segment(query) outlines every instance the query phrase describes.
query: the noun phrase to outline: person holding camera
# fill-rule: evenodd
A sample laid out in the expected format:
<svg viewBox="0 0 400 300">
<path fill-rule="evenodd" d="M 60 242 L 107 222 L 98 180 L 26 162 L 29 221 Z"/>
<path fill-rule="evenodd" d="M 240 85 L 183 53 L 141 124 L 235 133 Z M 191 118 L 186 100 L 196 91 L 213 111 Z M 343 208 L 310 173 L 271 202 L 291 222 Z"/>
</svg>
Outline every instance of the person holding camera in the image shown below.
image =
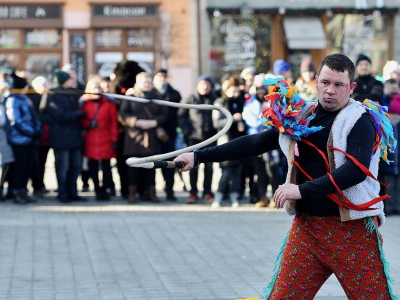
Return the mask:
<svg viewBox="0 0 400 300">
<path fill-rule="evenodd" d="M 118 138 L 118 112 L 115 104 L 106 97 L 98 95 L 101 91 L 100 82 L 95 79 L 91 79 L 87 84 L 85 92 L 92 92 L 95 94 L 86 94 L 81 98 L 83 101 L 81 108 L 87 115 L 81 119 L 82 128 L 86 131 L 84 141 L 84 156 L 89 159 L 89 172 L 94 184 L 96 196 L 96 200 L 101 201 L 106 201 L 110 199 L 107 189 L 110 191 L 114 185 L 113 182 L 110 162 L 111 158 L 115 158 Z M 100 183 L 98 174 L 100 169 L 102 170 L 103 178 L 102 186 Z"/>
</svg>

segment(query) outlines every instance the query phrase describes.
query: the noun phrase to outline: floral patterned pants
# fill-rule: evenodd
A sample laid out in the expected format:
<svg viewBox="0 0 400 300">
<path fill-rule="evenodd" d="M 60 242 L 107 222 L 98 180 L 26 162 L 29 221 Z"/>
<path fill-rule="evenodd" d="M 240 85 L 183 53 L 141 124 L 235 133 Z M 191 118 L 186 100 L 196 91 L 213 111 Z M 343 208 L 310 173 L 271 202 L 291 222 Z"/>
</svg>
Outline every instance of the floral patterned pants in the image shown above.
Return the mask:
<svg viewBox="0 0 400 300">
<path fill-rule="evenodd" d="M 387 276 L 384 269 L 384 265 L 378 241 L 382 242 L 382 239 L 376 228 L 376 217 L 374 223 L 374 230 L 368 229 L 366 219 L 345 222 L 341 222 L 339 217 L 315 217 L 299 214 L 294 220 L 281 256 L 277 272 L 269 286 L 265 288 L 266 299 L 272 300 L 293 299 L 300 300 L 313 299 L 320 288 L 333 272 L 350 300 L 356 299 L 381 300 L 392 299 Z"/>
</svg>

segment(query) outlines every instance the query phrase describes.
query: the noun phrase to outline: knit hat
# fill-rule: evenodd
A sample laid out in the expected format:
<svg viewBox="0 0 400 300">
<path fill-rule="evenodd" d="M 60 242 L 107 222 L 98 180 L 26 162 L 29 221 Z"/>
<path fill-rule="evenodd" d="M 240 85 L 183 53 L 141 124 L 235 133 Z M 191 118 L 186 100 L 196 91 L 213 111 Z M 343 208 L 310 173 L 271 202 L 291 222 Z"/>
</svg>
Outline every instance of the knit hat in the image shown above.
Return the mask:
<svg viewBox="0 0 400 300">
<path fill-rule="evenodd" d="M 24 78 L 18 76 L 14 73 L 11 74 L 11 75 L 13 82 L 12 87 L 16 89 L 21 89 L 25 88 L 28 84 L 27 80 Z"/>
<path fill-rule="evenodd" d="M 214 83 L 210 76 L 204 75 L 203 75 L 199 77 L 197 83 L 197 85 L 200 81 L 204 81 L 202 80 L 209 82 L 213 88 L 214 84 Z"/>
<path fill-rule="evenodd" d="M 282 75 L 286 72 L 291 70 L 291 68 L 290 64 L 282 59 L 280 59 L 275 61 L 273 67 L 274 75 Z"/>
<path fill-rule="evenodd" d="M 363 54 L 359 54 L 357 58 L 356 63 L 355 65 L 357 66 L 359 62 L 366 60 L 367 61 L 371 64 L 372 63 L 370 58 L 367 56 Z"/>
<path fill-rule="evenodd" d="M 302 73 L 308 71 L 316 73 L 315 65 L 313 63 L 310 59 L 303 59 L 300 66 L 300 73 Z"/>
<path fill-rule="evenodd" d="M 67 80 L 71 78 L 70 74 L 64 71 L 60 70 L 59 70 L 55 72 L 55 74 L 57 81 L 59 85 L 63 85 Z"/>
<path fill-rule="evenodd" d="M 165 69 L 161 68 L 159 69 L 155 72 L 153 77 L 159 73 L 162 73 L 166 75 L 168 74 L 168 71 Z"/>
</svg>

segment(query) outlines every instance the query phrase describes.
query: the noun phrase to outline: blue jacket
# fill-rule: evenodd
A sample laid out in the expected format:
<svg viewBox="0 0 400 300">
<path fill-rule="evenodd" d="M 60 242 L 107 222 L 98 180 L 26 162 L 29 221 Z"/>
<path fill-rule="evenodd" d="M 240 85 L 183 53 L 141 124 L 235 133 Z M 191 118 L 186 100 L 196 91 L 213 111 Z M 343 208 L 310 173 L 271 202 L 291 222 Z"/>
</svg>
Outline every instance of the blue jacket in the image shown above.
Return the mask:
<svg viewBox="0 0 400 300">
<path fill-rule="evenodd" d="M 30 100 L 27 96 L 20 94 L 11 94 L 6 100 L 6 111 L 8 123 L 7 126 L 7 134 L 9 143 L 13 145 L 26 145 L 33 144 L 35 140 L 39 138 L 41 134 L 41 124 L 35 112 L 34 112 L 32 104 Z"/>
</svg>

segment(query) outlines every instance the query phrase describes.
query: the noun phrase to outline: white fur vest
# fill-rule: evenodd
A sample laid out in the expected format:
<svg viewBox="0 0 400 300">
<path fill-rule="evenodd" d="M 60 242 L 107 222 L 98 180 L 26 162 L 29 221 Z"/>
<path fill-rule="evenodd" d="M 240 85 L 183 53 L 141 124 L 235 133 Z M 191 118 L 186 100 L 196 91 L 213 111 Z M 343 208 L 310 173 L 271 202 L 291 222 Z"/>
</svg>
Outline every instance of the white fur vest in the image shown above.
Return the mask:
<svg viewBox="0 0 400 300">
<path fill-rule="evenodd" d="M 340 111 L 335 120 L 332 126 L 327 147 L 332 146 L 340 149 L 346 152 L 347 148 L 347 138 L 351 130 L 362 114 L 366 112 L 366 108 L 362 107 L 360 102 L 350 99 L 349 104 Z M 368 177 L 364 181 L 343 191 L 344 195 L 354 204 L 363 204 L 379 196 L 380 184 L 372 178 Z M 382 201 L 372 206 L 375 210 L 356 211 L 339 206 L 340 215 L 342 221 L 356 220 L 370 216 L 378 216 L 380 226 L 385 222 L 385 216 L 383 210 L 383 203 Z M 296 178 L 296 170 L 291 163 L 294 159 L 294 150 L 296 145 L 296 141 L 288 136 L 281 134 L 279 140 L 280 146 L 288 161 L 289 168 L 286 180 L 287 183 L 294 183 Z M 343 165 L 346 161 L 346 156 L 338 151 L 328 150 L 328 158 L 331 169 L 331 171 Z M 372 156 L 369 169 L 376 179 L 378 174 L 379 156 L 379 148 Z M 290 200 L 285 202 L 285 209 L 290 216 L 296 214 L 295 205 L 295 201 Z M 308 110 L 303 114 L 306 115 L 311 110 Z"/>
</svg>

